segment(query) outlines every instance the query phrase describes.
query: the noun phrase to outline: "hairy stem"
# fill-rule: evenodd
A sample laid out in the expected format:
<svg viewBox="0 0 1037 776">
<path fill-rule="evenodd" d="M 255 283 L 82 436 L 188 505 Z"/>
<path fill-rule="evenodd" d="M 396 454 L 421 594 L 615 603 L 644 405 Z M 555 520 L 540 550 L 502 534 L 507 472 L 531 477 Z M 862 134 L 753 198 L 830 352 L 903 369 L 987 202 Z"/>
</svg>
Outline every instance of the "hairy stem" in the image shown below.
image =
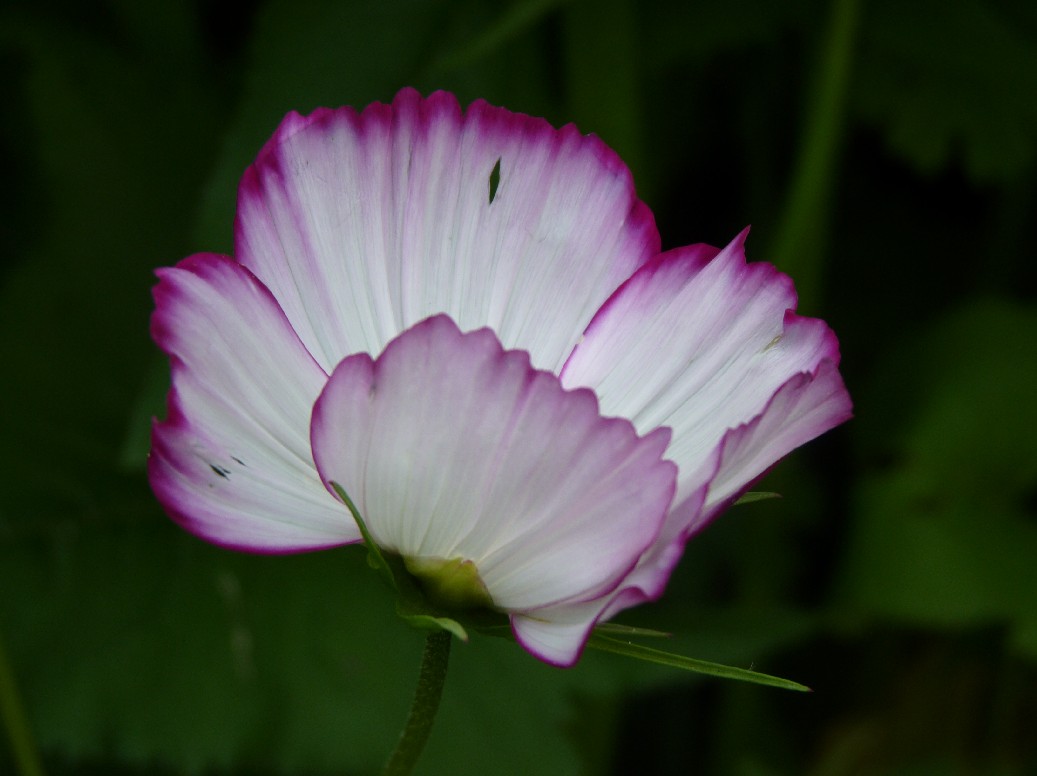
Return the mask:
<svg viewBox="0 0 1037 776">
<path fill-rule="evenodd" d="M 409 716 L 400 738 L 383 771 L 383 776 L 404 776 L 410 774 L 420 755 L 430 734 L 439 705 L 447 672 L 452 634 L 443 630 L 436 630 L 427 635 L 418 682 Z"/>
</svg>

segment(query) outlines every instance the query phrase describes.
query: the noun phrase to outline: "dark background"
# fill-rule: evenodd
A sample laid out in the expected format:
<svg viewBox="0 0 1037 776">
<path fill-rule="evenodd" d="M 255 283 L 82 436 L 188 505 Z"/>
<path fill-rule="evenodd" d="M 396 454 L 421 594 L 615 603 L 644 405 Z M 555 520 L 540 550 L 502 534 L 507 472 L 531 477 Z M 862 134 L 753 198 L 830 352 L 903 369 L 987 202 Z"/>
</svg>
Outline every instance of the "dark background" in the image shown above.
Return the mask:
<svg viewBox="0 0 1037 776">
<path fill-rule="evenodd" d="M 274 0 L 246 3 L 35 0 L 0 7 L 0 690 L 6 710 L 17 693 L 28 731 L 50 774 L 362 774 L 375 772 L 403 723 L 418 665 L 422 637 L 402 624 L 356 548 L 287 558 L 249 557 L 215 549 L 176 530 L 153 501 L 142 473 L 150 416 L 162 413 L 167 369 L 147 335 L 152 270 L 198 250 L 230 250 L 236 180 L 286 111 L 390 99 L 399 87 L 443 88 L 598 133 L 628 161 L 667 247 L 701 241 L 722 245 L 751 221 L 750 258 L 775 262 L 795 277 L 803 311 L 826 318 L 839 333 L 856 419 L 784 461 L 762 486 L 785 497 L 732 510 L 691 544 L 664 600 L 620 619 L 676 633 L 666 649 L 795 678 L 815 688 L 810 696 L 709 680 L 591 652 L 569 672 L 545 667 L 508 642 L 484 638 L 456 647 L 443 707 L 420 773 L 809 775 L 1037 774 L 1037 207 L 1037 3 L 846 0 L 521 0 L 505 3 L 474 0 Z M 0 736 L 0 773 L 18 773 L 9 736 Z"/>
</svg>

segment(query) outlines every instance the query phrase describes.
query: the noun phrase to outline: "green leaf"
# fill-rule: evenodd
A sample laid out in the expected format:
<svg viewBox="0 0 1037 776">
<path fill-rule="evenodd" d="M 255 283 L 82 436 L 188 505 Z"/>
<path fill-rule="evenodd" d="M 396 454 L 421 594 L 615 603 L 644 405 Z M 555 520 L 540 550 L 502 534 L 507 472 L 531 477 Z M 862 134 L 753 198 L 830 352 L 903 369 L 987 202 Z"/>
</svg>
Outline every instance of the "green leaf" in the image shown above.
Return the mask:
<svg viewBox="0 0 1037 776">
<path fill-rule="evenodd" d="M 174 772 L 355 773 L 376 772 L 404 722 L 421 653 L 422 635 L 400 620 L 382 583 L 349 548 L 294 556 L 245 556 L 210 547 L 184 534 L 148 504 L 149 530 L 68 533 L 40 546 L 0 545 L 0 589 L 20 591 L 17 596 L 0 596 L 0 612 L 12 662 L 41 750 L 72 760 L 111 757 L 140 768 Z M 431 773 L 481 774 L 491 762 L 493 774 L 576 773 L 580 765 L 561 728 L 572 711 L 570 695 L 574 685 L 605 693 L 613 670 L 593 665 L 563 672 L 537 661 L 511 641 L 471 636 L 469 643 L 455 645 L 446 695 L 423 766 Z"/>
<path fill-rule="evenodd" d="M 811 692 L 810 688 L 793 681 L 749 670 L 732 667 L 686 657 L 601 635 L 593 634 L 588 642 L 588 647 L 648 662 L 720 678 L 736 680 L 802 692 Z"/>
<path fill-rule="evenodd" d="M 773 492 L 760 491 L 756 492 L 748 492 L 735 501 L 734 506 L 753 503 L 765 500 L 778 499 L 782 498 L 781 493 Z"/>
<path fill-rule="evenodd" d="M 180 533 L 152 508 L 153 530 L 119 535 L 96 532 L 69 541 L 61 554 L 4 553 L 0 558 L 0 585 L 17 585 L 25 604 L 8 596 L 0 600 L 0 615 L 10 626 L 9 644 L 41 749 L 75 759 L 112 755 L 123 761 L 181 772 L 252 766 L 284 771 L 374 769 L 393 745 L 395 719 L 403 720 L 412 688 L 408 672 L 420 659 L 420 638 L 398 620 L 380 584 L 361 563 L 348 563 L 351 553 L 331 552 L 294 557 L 251 557 L 216 550 Z"/>
<path fill-rule="evenodd" d="M 639 637 L 668 638 L 673 634 L 662 631 L 632 626 L 609 622 L 600 623 L 594 627 L 594 632 L 602 635 L 607 634 L 619 636 Z"/>
<path fill-rule="evenodd" d="M 1031 634 L 1037 629 L 1037 530 L 1032 518 L 1032 498 L 1037 489 L 1037 403 L 1037 308 L 987 301 L 957 310 L 908 340 L 874 369 L 874 384 L 859 392 L 858 417 L 875 419 L 861 432 L 865 474 L 851 500 L 857 510 L 838 587 L 839 606 L 912 623 L 949 627 L 1001 623 L 1010 625 L 1012 641 L 1020 652 L 1037 658 Z"/>
<path fill-rule="evenodd" d="M 1037 94 L 1037 26 L 1033 11 L 1005 4 L 973 0 L 945 3 L 938 0 L 916 0 L 910 3 L 881 0 L 868 3 L 855 95 L 857 111 L 884 131 L 888 145 L 923 171 L 933 173 L 959 164 L 977 181 L 1020 179 L 1032 167 L 1037 149 L 1037 101 L 1022 96 Z"/>
</svg>

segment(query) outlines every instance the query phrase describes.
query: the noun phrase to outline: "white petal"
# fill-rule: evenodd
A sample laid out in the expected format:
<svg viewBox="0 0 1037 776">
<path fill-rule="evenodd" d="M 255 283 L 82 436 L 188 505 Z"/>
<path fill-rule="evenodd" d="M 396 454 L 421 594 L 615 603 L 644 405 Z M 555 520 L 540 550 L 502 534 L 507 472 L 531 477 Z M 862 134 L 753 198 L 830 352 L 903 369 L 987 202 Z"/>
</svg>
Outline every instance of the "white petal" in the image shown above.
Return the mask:
<svg viewBox="0 0 1037 776">
<path fill-rule="evenodd" d="M 781 387 L 799 374 L 807 387 L 823 363 L 838 364 L 838 343 L 824 322 L 793 315 L 796 300 L 791 281 L 769 265 L 744 263 L 744 233 L 712 259 L 710 250 L 697 246 L 664 254 L 637 272 L 602 308 L 561 373 L 565 386 L 591 386 L 599 396 L 603 412 L 631 418 L 641 432 L 663 425 L 673 428 L 673 441 L 666 455 L 681 468 L 678 504 L 701 484 L 704 466 L 711 476 L 716 452 L 728 431 L 751 422 L 768 408 L 778 413 L 780 404 L 770 404 Z M 740 466 L 721 473 L 725 486 L 711 491 L 706 505 L 717 503 L 748 484 L 788 451 L 848 418 L 849 399 L 839 382 L 823 389 L 829 397 L 812 412 L 779 413 L 763 425 L 769 432 L 754 434 L 759 450 L 739 454 Z"/>
<path fill-rule="evenodd" d="M 673 507 L 656 542 L 625 581 L 603 616 L 607 619 L 624 608 L 659 597 L 689 538 L 782 457 L 850 416 L 850 400 L 836 368 L 839 358 L 837 341 L 824 322 L 794 315 L 796 300 L 791 281 L 769 265 L 744 263 L 744 233 L 722 251 L 700 245 L 665 253 L 640 269 L 602 308 L 561 373 L 565 386 L 589 386 L 597 392 L 604 413 L 630 417 L 642 433 L 661 424 L 673 428 L 673 439 L 666 456 L 679 465 L 678 488 Z"/>
<path fill-rule="evenodd" d="M 327 371 L 354 352 L 379 353 L 392 337 L 434 313 L 447 313 L 465 330 L 491 326 L 507 347 L 529 350 L 535 366 L 557 371 L 596 311 L 618 285 L 659 248 L 652 214 L 635 196 L 630 174 L 618 157 L 593 136 L 582 136 L 572 125 L 555 131 L 546 122 L 476 102 L 463 115 L 453 95 L 437 93 L 424 100 L 414 90 L 403 90 L 390 105 L 374 104 L 359 115 L 350 109 L 320 110 L 308 117 L 289 116 L 246 174 L 239 193 L 236 254 L 271 290 L 309 350 Z M 490 202 L 490 176 L 499 163 L 499 184 Z"/>
<path fill-rule="evenodd" d="M 511 616 L 512 630 L 517 640 L 526 650 L 554 666 L 569 667 L 577 662 L 595 624 L 601 619 L 604 607 L 600 598 L 589 602 L 557 605 L 527 615 L 517 614 Z"/>
<path fill-rule="evenodd" d="M 763 412 L 749 423 L 728 432 L 723 443 L 721 464 L 710 486 L 706 518 L 742 494 L 746 487 L 792 450 L 849 418 L 851 410 L 849 397 L 835 363 L 829 359 L 820 363 L 814 372 L 794 375 L 774 395 Z"/>
<path fill-rule="evenodd" d="M 462 334 L 446 316 L 436 316 L 412 328 L 391 343 L 376 362 L 365 355 L 350 356 L 337 367 L 314 408 L 312 434 L 314 456 L 325 483 L 339 483 L 355 502 L 378 545 L 407 557 L 472 560 L 497 608 L 536 615 L 538 607 L 608 595 L 655 540 L 673 494 L 675 467 L 660 457 L 669 437 L 664 428 L 640 439 L 628 421 L 600 417 L 594 396 L 588 391 L 564 391 L 554 374 L 533 370 L 524 351 L 504 351 L 491 330 Z"/>
<path fill-rule="evenodd" d="M 268 291 L 245 268 L 222 256 L 200 255 L 188 258 L 174 268 L 160 270 L 152 326 L 153 339 L 171 356 L 173 381 L 167 420 L 155 423 L 148 475 L 157 497 L 169 513 L 187 529 L 215 543 L 258 552 L 284 552 L 331 546 L 355 541 L 360 537 L 350 516 L 324 489 L 312 461 L 308 436 L 310 410 L 327 377 L 304 348 Z"/>
</svg>

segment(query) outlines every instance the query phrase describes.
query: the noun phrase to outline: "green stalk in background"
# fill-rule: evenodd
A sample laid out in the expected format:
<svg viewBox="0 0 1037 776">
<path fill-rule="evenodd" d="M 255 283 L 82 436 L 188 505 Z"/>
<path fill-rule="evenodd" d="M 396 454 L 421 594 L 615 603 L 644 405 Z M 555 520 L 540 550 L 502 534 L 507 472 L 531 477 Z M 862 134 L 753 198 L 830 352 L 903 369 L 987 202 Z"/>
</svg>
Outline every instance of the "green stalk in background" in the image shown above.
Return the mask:
<svg viewBox="0 0 1037 776">
<path fill-rule="evenodd" d="M 6 653 L 2 635 L 0 635 L 0 716 L 9 739 L 14 760 L 20 776 L 43 776 L 44 772 L 28 724 Z"/>
<path fill-rule="evenodd" d="M 828 206 L 832 192 L 836 164 L 841 145 L 849 80 L 861 0 L 833 0 L 831 16 L 816 68 L 816 76 L 811 86 L 803 134 L 782 216 L 768 260 L 794 278 L 799 295 L 801 312 L 810 312 L 818 303 L 823 281 L 823 266 L 829 213 Z"/>
</svg>

